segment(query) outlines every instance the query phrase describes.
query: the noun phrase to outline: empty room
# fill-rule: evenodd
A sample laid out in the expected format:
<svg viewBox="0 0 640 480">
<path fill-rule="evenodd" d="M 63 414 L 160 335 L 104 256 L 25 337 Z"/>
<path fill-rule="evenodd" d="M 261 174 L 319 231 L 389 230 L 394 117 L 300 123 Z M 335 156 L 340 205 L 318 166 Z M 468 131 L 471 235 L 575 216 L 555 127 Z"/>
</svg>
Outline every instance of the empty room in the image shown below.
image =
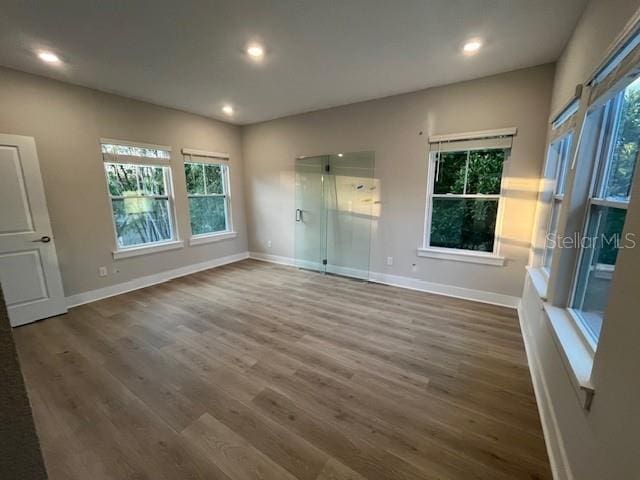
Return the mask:
<svg viewBox="0 0 640 480">
<path fill-rule="evenodd" d="M 78 0 L 44 1 L 4 0 L 0 20 L 0 478 L 8 480 L 442 480 L 475 479 L 640 480 L 640 173 L 640 0 L 267 0 Z"/>
</svg>

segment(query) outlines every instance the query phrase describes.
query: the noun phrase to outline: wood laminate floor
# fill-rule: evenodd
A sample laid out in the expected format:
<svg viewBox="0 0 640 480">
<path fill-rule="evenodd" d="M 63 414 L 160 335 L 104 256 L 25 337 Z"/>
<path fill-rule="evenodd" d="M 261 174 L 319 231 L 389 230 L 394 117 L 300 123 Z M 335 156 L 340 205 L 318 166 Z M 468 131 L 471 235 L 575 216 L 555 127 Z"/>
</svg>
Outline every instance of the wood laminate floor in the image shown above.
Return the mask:
<svg viewBox="0 0 640 480">
<path fill-rule="evenodd" d="M 551 475 L 516 314 L 513 310 L 247 260 L 72 309 L 68 314 L 16 329 L 14 333 L 51 480 L 146 479 L 154 480 L 197 479 L 357 480 L 408 479 L 547 479 Z"/>
</svg>

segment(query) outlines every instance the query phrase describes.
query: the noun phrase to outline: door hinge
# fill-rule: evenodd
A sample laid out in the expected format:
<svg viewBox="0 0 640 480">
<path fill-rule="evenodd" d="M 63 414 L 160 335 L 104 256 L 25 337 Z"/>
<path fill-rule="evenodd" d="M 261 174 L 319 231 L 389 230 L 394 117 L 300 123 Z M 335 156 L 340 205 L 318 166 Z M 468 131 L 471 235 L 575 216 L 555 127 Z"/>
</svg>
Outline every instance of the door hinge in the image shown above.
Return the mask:
<svg viewBox="0 0 640 480">
<path fill-rule="evenodd" d="M 323 259 L 322 262 L 323 265 L 327 265 L 327 259 Z"/>
<path fill-rule="evenodd" d="M 326 164 L 325 166 L 325 170 L 326 172 L 330 172 L 330 164 Z"/>
</svg>

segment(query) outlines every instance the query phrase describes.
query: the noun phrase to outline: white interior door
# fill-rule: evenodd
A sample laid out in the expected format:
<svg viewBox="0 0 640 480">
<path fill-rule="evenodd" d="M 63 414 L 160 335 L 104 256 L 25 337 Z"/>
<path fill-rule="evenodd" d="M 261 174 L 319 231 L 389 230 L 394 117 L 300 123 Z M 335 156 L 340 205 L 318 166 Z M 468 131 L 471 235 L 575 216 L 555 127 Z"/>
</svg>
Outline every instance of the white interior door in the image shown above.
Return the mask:
<svg viewBox="0 0 640 480">
<path fill-rule="evenodd" d="M 34 139 L 24 136 L 0 134 L 0 279 L 12 327 L 66 312 L 66 305 L 50 223 Z"/>
</svg>

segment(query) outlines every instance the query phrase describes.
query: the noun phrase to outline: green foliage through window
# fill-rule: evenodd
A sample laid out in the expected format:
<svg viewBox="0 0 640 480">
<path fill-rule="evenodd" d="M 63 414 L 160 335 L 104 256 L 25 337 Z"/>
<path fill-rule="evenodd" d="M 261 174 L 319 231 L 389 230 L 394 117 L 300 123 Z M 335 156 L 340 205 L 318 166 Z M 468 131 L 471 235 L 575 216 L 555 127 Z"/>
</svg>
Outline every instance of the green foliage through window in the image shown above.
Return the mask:
<svg viewBox="0 0 640 480">
<path fill-rule="evenodd" d="M 122 248 L 171 240 L 172 232 L 165 174 L 168 167 L 113 163 L 105 163 L 105 170 L 107 178 L 109 193 L 111 197 L 118 246 Z"/>
<path fill-rule="evenodd" d="M 187 190 L 189 201 L 190 219 L 192 235 L 200 235 L 226 231 L 229 229 L 226 184 L 227 166 L 218 164 L 194 163 L 184 163 Z"/>
<path fill-rule="evenodd" d="M 619 115 L 619 121 L 615 137 L 609 172 L 604 194 L 606 198 L 618 200 L 628 200 L 630 193 L 630 188 L 636 166 L 638 154 L 638 145 L 640 141 L 640 81 L 636 80 L 625 90 Z"/>
<path fill-rule="evenodd" d="M 433 201 L 430 246 L 490 252 L 494 250 L 494 236 L 497 213 L 498 200 L 488 199 L 479 199 L 451 198 L 435 197 Z"/>
<path fill-rule="evenodd" d="M 436 159 L 432 203 L 429 246 L 489 252 L 494 251 L 495 231 L 505 153 L 505 149 L 489 149 L 439 153 Z"/>
<path fill-rule="evenodd" d="M 102 144 L 101 149 L 102 153 L 106 153 L 116 155 L 135 156 L 140 157 L 153 158 L 170 159 L 170 152 L 166 150 L 151 148 L 136 146 L 132 146 L 112 144 Z"/>
</svg>

